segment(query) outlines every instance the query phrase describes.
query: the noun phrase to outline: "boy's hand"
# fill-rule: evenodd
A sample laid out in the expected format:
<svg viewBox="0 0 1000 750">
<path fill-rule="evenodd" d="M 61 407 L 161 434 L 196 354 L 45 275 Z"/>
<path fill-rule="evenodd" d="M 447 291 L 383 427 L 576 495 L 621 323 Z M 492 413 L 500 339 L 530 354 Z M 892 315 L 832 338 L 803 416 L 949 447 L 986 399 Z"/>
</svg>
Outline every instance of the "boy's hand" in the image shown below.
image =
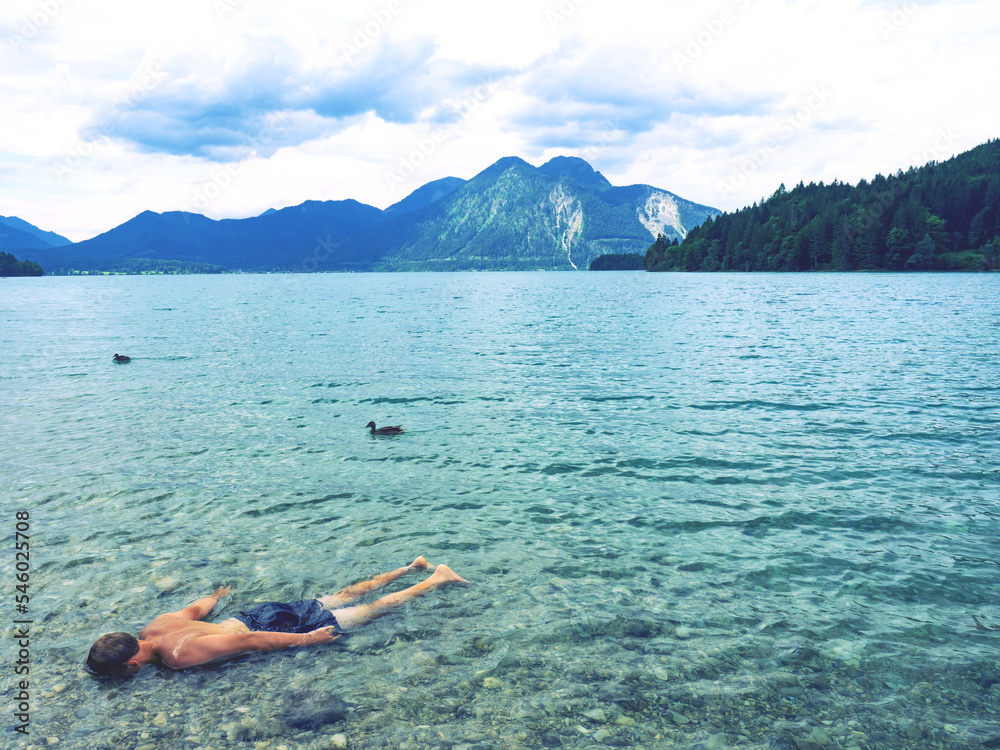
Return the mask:
<svg viewBox="0 0 1000 750">
<path fill-rule="evenodd" d="M 307 645 L 316 645 L 330 643 L 340 637 L 340 634 L 334 635 L 335 630 L 334 626 L 326 626 L 305 634 Z"/>
</svg>

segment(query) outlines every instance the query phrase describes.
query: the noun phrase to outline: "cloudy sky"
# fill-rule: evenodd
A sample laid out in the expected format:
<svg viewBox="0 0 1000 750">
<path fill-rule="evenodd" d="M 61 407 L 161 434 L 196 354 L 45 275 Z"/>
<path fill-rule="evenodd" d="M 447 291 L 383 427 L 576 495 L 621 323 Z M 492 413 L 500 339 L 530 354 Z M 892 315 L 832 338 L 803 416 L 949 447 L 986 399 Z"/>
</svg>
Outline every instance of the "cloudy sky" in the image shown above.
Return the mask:
<svg viewBox="0 0 1000 750">
<path fill-rule="evenodd" d="M 1000 15 L 995 0 L 864 2 L 857 0 L 508 0 L 496 4 L 467 0 L 172 0 L 161 4 L 128 0 L 5 0 L 0 11 L 0 215 L 15 215 L 78 242 L 120 224 L 142 211 L 192 210 L 214 218 L 243 217 L 309 200 L 355 199 L 384 208 L 428 181 L 451 175 L 468 179 L 502 156 L 517 155 L 538 166 L 555 155 L 581 155 L 616 184 L 648 183 L 703 204 L 731 211 L 771 194 L 779 184 L 838 179 L 849 182 L 952 156 L 1000 134 Z"/>
</svg>

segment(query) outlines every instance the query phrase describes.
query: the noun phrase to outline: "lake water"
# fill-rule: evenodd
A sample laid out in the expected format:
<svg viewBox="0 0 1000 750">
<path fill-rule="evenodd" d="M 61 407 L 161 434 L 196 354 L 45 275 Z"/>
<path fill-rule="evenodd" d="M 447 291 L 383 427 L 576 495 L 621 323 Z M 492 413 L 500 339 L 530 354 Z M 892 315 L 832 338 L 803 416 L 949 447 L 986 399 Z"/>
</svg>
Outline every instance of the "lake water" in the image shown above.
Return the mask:
<svg viewBox="0 0 1000 750">
<path fill-rule="evenodd" d="M 17 509 L 31 512 L 31 737 L 17 746 L 76 748 L 359 748 L 726 748 L 785 750 L 1000 747 L 1000 440 L 1000 277 L 993 275 L 690 275 L 627 273 L 465 274 L 127 277 L 0 279 L 0 491 L 10 539 Z M 441 589 L 331 646 L 256 655 L 182 672 L 150 666 L 128 681 L 95 681 L 81 668 L 90 643 L 104 631 L 130 631 L 227 583 L 235 590 L 208 619 L 223 620 L 253 602 L 313 597 L 407 563 L 419 554 L 449 565 L 475 586 Z M 12 652 L 4 646 L 5 732 L 13 726 Z M 7 546 L 2 609 L 13 630 L 13 551 Z M 370 420 L 407 428 L 399 438 L 375 439 L 363 427 Z M 129 365 L 113 365 L 115 351 L 134 357 Z"/>
</svg>

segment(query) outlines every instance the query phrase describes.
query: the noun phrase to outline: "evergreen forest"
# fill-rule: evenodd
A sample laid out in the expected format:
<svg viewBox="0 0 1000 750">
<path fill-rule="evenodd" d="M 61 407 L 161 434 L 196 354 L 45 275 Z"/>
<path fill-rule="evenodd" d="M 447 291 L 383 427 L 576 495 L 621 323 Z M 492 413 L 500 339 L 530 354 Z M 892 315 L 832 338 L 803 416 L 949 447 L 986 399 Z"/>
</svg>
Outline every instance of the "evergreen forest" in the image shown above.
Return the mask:
<svg viewBox="0 0 1000 750">
<path fill-rule="evenodd" d="M 638 254 L 606 254 L 599 256 L 592 261 L 589 267 L 589 271 L 598 271 L 643 270 L 644 266 L 645 256 Z"/>
<path fill-rule="evenodd" d="M 800 184 L 790 191 L 783 185 L 767 200 L 732 213 L 725 213 L 694 228 L 680 245 L 660 235 L 646 253 L 645 268 L 652 271 L 960 270 L 995 270 L 1000 268 L 1000 140 L 995 139 L 947 161 L 932 163 L 887 177 L 880 175 L 853 186 L 840 182 Z"/>
<path fill-rule="evenodd" d="M 14 256 L 4 252 L 0 252 L 0 277 L 40 276 L 44 275 L 43 269 L 36 263 L 29 260 L 20 261 Z"/>
</svg>

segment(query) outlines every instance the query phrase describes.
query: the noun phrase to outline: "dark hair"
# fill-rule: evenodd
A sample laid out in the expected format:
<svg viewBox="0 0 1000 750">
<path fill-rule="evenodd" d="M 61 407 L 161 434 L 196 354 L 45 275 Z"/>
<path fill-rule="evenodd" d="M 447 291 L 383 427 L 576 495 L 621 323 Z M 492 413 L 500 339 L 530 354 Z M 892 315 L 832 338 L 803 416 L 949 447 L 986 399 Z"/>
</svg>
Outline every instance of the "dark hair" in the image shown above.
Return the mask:
<svg viewBox="0 0 1000 750">
<path fill-rule="evenodd" d="M 102 675 L 108 675 L 118 673 L 125 670 L 129 660 L 139 652 L 140 648 L 138 640 L 132 635 L 122 632 L 114 632 L 102 636 L 92 645 L 87 659 L 86 666 L 93 674 Z"/>
</svg>

